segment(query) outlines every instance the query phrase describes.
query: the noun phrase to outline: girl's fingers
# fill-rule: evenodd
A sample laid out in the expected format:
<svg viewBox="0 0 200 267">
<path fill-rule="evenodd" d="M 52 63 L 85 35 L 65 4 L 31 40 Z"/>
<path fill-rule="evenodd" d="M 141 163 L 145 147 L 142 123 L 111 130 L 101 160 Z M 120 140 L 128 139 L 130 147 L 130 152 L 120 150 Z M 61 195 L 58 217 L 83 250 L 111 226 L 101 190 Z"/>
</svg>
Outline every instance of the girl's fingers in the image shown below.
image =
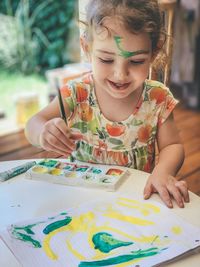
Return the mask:
<svg viewBox="0 0 200 267">
<path fill-rule="evenodd" d="M 71 130 L 67 127 L 65 122 L 61 119 L 59 118 L 54 120 L 54 128 L 53 126 L 48 129 L 48 131 L 49 131 L 63 143 L 63 145 L 68 147 L 72 150 L 76 149 L 75 148 L 75 144 L 71 138 Z"/>
<path fill-rule="evenodd" d="M 184 181 L 177 181 L 175 184 L 176 187 L 178 188 L 182 195 L 185 202 L 189 202 L 190 201 L 189 196 L 188 187 L 186 182 Z"/>
<path fill-rule="evenodd" d="M 163 201 L 167 206 L 167 207 L 172 208 L 173 208 L 172 199 L 171 201 L 170 195 L 166 187 L 162 186 L 159 186 L 157 189 L 158 192 L 160 196 Z"/>
<path fill-rule="evenodd" d="M 54 137 L 50 137 L 52 138 L 52 140 L 48 140 L 48 142 L 53 144 L 55 146 L 59 146 L 61 143 L 63 147 L 67 147 L 66 148 L 71 150 L 72 152 L 75 148 L 75 143 L 69 139 L 70 138 L 65 136 L 67 135 L 63 135 L 63 133 L 59 130 L 61 129 L 56 128 L 51 132 L 50 130 L 49 133 Z"/>
<path fill-rule="evenodd" d="M 168 185 L 167 186 L 168 191 L 170 194 L 175 200 L 177 204 L 180 208 L 184 208 L 184 202 L 183 197 L 181 193 L 177 187 L 176 187 L 174 183 L 172 183 Z"/>
<path fill-rule="evenodd" d="M 55 149 L 56 149 L 65 153 L 69 153 L 71 154 L 73 150 L 74 149 L 72 149 L 67 145 L 64 144 L 58 139 L 54 136 L 53 135 L 49 135 L 46 139 L 49 145 Z"/>
<path fill-rule="evenodd" d="M 154 193 L 153 186 L 150 180 L 151 179 L 149 179 L 146 184 L 144 189 L 143 196 L 144 194 L 144 199 L 149 199 L 152 194 Z"/>
<path fill-rule="evenodd" d="M 46 144 L 46 148 L 44 148 L 48 151 L 52 151 L 55 152 L 60 155 L 62 155 L 66 157 L 68 157 L 71 153 L 66 150 L 64 150 L 61 148 L 59 148 L 51 144 L 46 141 L 45 146 Z"/>
</svg>

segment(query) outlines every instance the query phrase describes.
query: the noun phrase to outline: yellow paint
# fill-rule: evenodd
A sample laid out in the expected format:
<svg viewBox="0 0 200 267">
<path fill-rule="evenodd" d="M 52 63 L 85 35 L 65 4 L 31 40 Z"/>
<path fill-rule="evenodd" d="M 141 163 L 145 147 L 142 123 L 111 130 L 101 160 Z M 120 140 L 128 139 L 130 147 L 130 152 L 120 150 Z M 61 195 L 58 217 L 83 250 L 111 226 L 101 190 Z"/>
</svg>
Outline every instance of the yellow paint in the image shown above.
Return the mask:
<svg viewBox="0 0 200 267">
<path fill-rule="evenodd" d="M 119 197 L 118 204 L 124 206 L 126 206 L 130 208 L 137 209 L 142 212 L 143 215 L 146 216 L 150 214 L 150 212 L 159 213 L 160 213 L 160 208 L 158 206 L 148 203 L 141 202 L 136 200 L 129 199 L 124 197 Z"/>
<path fill-rule="evenodd" d="M 47 256 L 51 259 L 54 260 L 58 260 L 58 256 L 54 253 L 50 247 L 50 245 L 51 235 L 47 235 L 44 240 L 43 242 L 43 246 L 42 246 L 44 250 L 45 251 Z"/>
<path fill-rule="evenodd" d="M 174 234 L 179 235 L 182 233 L 182 228 L 179 226 L 173 226 L 175 227 L 171 227 L 173 228 L 171 229 Z"/>
<path fill-rule="evenodd" d="M 60 175 L 62 173 L 61 169 L 55 168 L 51 170 L 50 173 L 50 174 L 55 175 Z"/>
<path fill-rule="evenodd" d="M 32 172 L 33 170 L 34 172 L 42 174 L 43 173 L 48 173 L 48 169 L 46 167 L 40 166 L 36 166 L 32 168 Z"/>
<path fill-rule="evenodd" d="M 70 172 L 69 172 L 64 175 L 68 178 L 77 178 L 78 177 L 77 174 L 78 176 L 77 172 L 72 172 L 74 171 Z"/>
<path fill-rule="evenodd" d="M 150 215 L 150 210 L 146 209 L 145 209 L 136 205 L 129 204 L 125 203 L 118 201 L 120 202 L 117 202 L 118 205 L 126 207 L 137 210 L 142 213 L 145 217 L 146 216 Z"/>
<path fill-rule="evenodd" d="M 115 219 L 126 222 L 136 225 L 145 226 L 152 225 L 156 224 L 152 221 L 146 220 L 136 217 L 124 215 L 118 212 L 113 210 L 114 211 L 107 211 L 109 212 L 102 214 L 105 216 L 110 218 Z"/>
<path fill-rule="evenodd" d="M 74 249 L 72 246 L 73 245 L 69 242 L 71 241 L 66 241 L 68 250 L 78 259 L 81 261 L 87 260 L 86 259 L 86 257 L 85 257 Z"/>
</svg>

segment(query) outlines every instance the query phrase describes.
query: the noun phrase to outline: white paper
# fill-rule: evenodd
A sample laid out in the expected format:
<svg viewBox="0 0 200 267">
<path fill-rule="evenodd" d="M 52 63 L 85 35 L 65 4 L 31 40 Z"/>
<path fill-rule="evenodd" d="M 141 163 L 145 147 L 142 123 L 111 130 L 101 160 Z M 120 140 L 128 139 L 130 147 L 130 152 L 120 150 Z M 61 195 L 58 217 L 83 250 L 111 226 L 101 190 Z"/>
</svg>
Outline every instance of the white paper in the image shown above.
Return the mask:
<svg viewBox="0 0 200 267">
<path fill-rule="evenodd" d="M 90 202 L 75 208 L 69 209 L 53 216 L 26 221 L 9 226 L 6 231 L 1 233 L 1 237 L 22 265 L 26 267 L 61 266 L 79 267 L 102 266 L 127 266 L 131 267 L 135 266 L 146 267 L 155 266 L 189 252 L 200 246 L 200 228 L 194 226 L 185 222 L 174 214 L 172 210 L 167 209 L 165 206 L 152 201 L 145 201 L 133 195 L 130 197 L 119 195 L 108 199 L 96 202 Z"/>
</svg>

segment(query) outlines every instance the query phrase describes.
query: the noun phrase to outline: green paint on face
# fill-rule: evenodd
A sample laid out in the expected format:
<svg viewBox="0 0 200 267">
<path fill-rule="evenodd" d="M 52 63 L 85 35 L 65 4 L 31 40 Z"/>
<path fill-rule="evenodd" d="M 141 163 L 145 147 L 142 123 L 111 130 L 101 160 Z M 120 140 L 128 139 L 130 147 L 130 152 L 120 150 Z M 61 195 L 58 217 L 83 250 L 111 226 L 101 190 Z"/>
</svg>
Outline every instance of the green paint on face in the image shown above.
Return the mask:
<svg viewBox="0 0 200 267">
<path fill-rule="evenodd" d="M 108 253 L 112 250 L 116 248 L 124 246 L 128 246 L 134 243 L 132 242 L 126 242 L 115 239 L 111 234 L 104 232 L 99 232 L 93 236 L 92 240 L 95 246 L 95 249 L 99 249 L 100 251 L 104 253 Z"/>
<path fill-rule="evenodd" d="M 43 229 L 43 233 L 45 234 L 49 234 L 51 232 L 64 226 L 69 224 L 72 220 L 72 218 L 70 217 L 66 217 L 65 219 L 58 221 L 56 221 L 48 225 Z"/>
<path fill-rule="evenodd" d="M 21 240 L 25 242 L 29 242 L 33 244 L 32 245 L 36 248 L 40 248 L 42 247 L 39 241 L 35 240 L 30 236 L 16 231 L 14 229 L 12 233 L 15 237 L 15 238 Z"/>
<path fill-rule="evenodd" d="M 114 39 L 117 46 L 120 52 L 120 54 L 119 55 L 125 58 L 128 58 L 142 53 L 147 52 L 143 50 L 139 50 L 134 52 L 134 51 L 132 52 L 124 50 L 123 49 L 121 46 L 122 37 L 118 36 L 114 36 Z"/>
<path fill-rule="evenodd" d="M 87 261 L 82 262 L 77 266 L 80 267 L 92 267 L 109 266 L 127 262 L 137 259 L 141 259 L 147 257 L 153 256 L 158 254 L 164 249 L 160 250 L 159 249 L 155 247 L 145 250 L 141 250 L 129 252 L 132 254 L 127 254 L 118 256 L 116 257 L 110 258 L 103 260 L 94 261 L 90 262 L 85 262 Z"/>
</svg>

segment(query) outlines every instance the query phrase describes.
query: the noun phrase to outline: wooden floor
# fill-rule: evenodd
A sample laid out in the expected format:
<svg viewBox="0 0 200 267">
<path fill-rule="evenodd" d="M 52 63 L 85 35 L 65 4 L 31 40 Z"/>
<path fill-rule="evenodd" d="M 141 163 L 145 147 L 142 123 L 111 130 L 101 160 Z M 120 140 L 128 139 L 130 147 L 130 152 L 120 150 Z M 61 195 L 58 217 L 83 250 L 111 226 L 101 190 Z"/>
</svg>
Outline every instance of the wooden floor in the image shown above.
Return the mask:
<svg viewBox="0 0 200 267">
<path fill-rule="evenodd" d="M 175 110 L 175 117 L 182 141 L 184 145 L 185 153 L 185 160 L 183 165 L 178 174 L 179 178 L 187 181 L 190 190 L 200 196 L 200 111 L 194 111 L 186 109 L 180 107 Z"/>
<path fill-rule="evenodd" d="M 178 174 L 178 179 L 182 179 L 187 181 L 190 190 L 200 196 L 200 111 L 193 111 L 180 107 L 175 110 L 175 119 L 177 123 L 184 146 L 186 156 L 185 161 L 181 169 Z M 56 154 L 44 151 L 42 149 L 36 148 L 30 145 L 26 139 L 22 130 L 19 132 L 2 137 L 0 137 L 0 161 L 9 160 L 23 159 L 30 158 L 55 158 L 60 156 Z"/>
</svg>

